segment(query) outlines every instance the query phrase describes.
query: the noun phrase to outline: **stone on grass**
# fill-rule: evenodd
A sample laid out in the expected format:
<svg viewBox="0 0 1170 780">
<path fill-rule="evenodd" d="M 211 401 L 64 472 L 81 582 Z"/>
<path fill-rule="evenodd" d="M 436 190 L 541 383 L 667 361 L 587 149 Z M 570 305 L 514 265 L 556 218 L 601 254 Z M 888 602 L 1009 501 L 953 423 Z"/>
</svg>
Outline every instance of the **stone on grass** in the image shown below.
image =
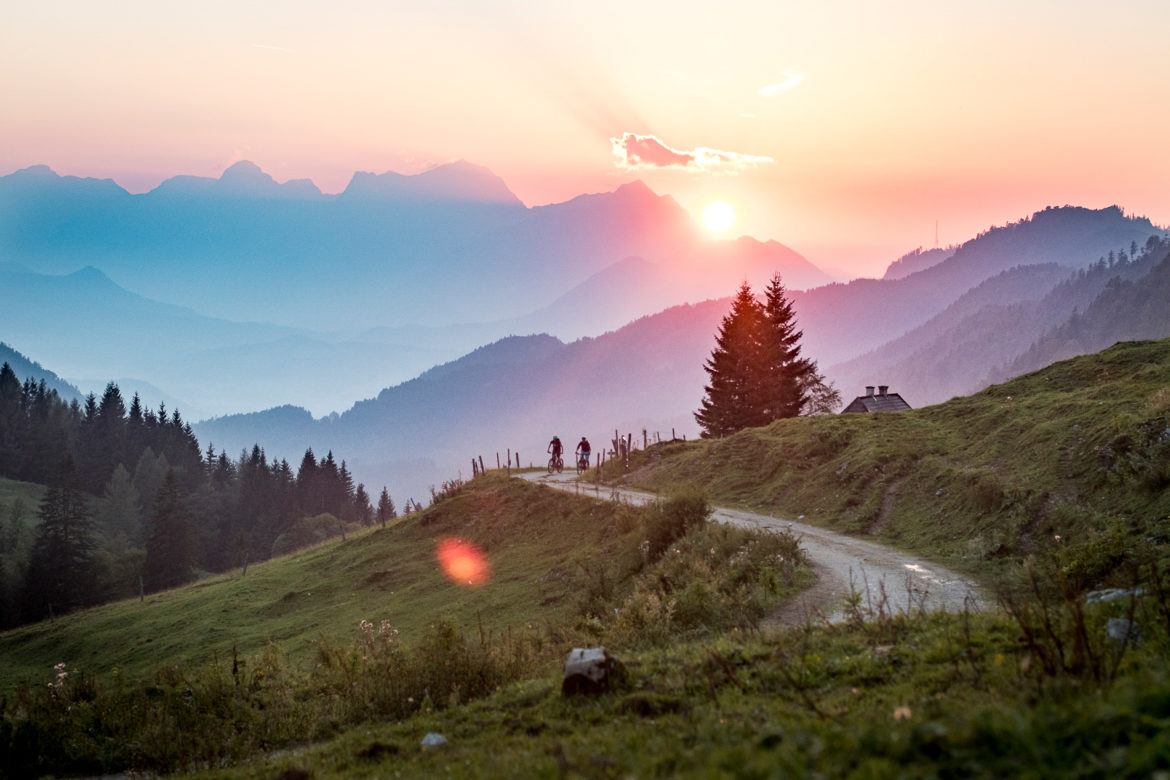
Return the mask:
<svg viewBox="0 0 1170 780">
<path fill-rule="evenodd" d="M 1126 618 L 1110 618 L 1106 623 L 1106 633 L 1109 638 L 1117 643 L 1121 643 L 1127 641 L 1133 645 L 1139 644 L 1141 638 L 1140 633 L 1140 629 L 1136 621 Z"/>
<path fill-rule="evenodd" d="M 429 749 L 433 749 L 448 743 L 447 739 L 441 734 L 434 732 L 430 732 L 425 735 L 421 741 L 421 746 L 424 750 Z"/>
<path fill-rule="evenodd" d="M 606 651 L 604 647 L 574 648 L 566 661 L 561 693 L 566 696 L 581 695 L 596 695 L 618 688 L 625 680 L 627 675 L 623 664 Z"/>
</svg>

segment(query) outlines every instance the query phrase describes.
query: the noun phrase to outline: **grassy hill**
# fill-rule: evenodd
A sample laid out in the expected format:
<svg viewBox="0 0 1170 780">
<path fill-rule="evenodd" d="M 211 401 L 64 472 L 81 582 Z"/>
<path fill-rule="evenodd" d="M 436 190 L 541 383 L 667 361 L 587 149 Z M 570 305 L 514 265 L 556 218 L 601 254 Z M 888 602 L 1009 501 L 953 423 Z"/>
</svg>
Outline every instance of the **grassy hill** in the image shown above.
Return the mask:
<svg viewBox="0 0 1170 780">
<path fill-rule="evenodd" d="M 604 505 L 570 500 L 558 494 L 519 483 L 484 480 L 423 512 L 409 515 L 391 525 L 265 562 L 176 589 L 74 613 L 0 634 L 0 690 L 20 681 L 40 682 L 58 661 L 99 675 L 116 669 L 129 678 L 147 677 L 159 666 L 195 667 L 216 659 L 256 655 L 269 643 L 278 643 L 294 663 L 310 657 L 319 639 L 357 638 L 360 622 L 388 620 L 405 636 L 417 636 L 425 625 L 441 616 L 466 629 L 493 631 L 566 622 L 570 573 L 606 546 L 616 515 Z M 447 579 L 436 559 L 436 543 L 449 536 L 470 539 L 489 557 L 492 573 L 489 584 L 470 588 Z"/>
<path fill-rule="evenodd" d="M 1170 340 L 1120 343 L 1101 353 L 1069 360 L 973 395 L 900 414 L 842 415 L 786 420 L 723 439 L 672 445 L 637 454 L 629 482 L 662 491 L 680 483 L 703 484 L 713 500 L 806 520 L 843 532 L 870 536 L 991 580 L 1004 570 L 1057 540 L 1083 540 L 1117 527 L 1125 536 L 1166 542 L 1170 532 Z"/>
<path fill-rule="evenodd" d="M 489 474 L 450 489 L 429 509 L 372 532 L 137 602 L 112 605 L 0 636 L 2 679 L 30 678 L 0 698 L 0 773 L 13 777 L 140 770 L 222 778 L 322 777 L 737 776 L 909 777 L 942 776 L 1147 777 L 1170 770 L 1170 579 L 1163 532 L 1168 509 L 1170 342 L 1124 344 L 946 404 L 903 414 L 791 420 L 717 441 L 668 444 L 640 454 L 632 480 L 673 493 L 670 500 L 650 509 L 610 505 Z M 998 586 L 1002 608 L 975 614 L 895 614 L 870 594 L 857 594 L 844 623 L 758 631 L 760 615 L 809 581 L 796 540 L 703 523 L 705 500 L 682 482 L 701 485 L 720 500 L 767 507 L 904 545 L 981 573 Z M 561 667 L 569 647 L 598 644 L 616 653 L 625 670 L 607 694 L 575 698 L 560 694 Z M 435 544 L 452 536 L 476 544 L 491 562 L 491 578 L 477 588 L 458 585 L 438 572 Z M 419 744 L 432 731 L 449 741 L 435 750 Z"/>
</svg>

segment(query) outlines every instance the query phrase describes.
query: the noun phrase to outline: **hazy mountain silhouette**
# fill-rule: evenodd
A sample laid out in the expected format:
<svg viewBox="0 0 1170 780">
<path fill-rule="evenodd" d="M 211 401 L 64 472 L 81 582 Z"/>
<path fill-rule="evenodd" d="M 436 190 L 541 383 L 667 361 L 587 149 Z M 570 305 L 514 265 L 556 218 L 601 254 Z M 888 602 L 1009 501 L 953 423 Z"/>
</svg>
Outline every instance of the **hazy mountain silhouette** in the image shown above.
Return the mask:
<svg viewBox="0 0 1170 780">
<path fill-rule="evenodd" d="M 148 298 L 185 306 L 217 318 L 257 320 L 327 330 L 413 324 L 439 325 L 509 319 L 539 309 L 613 263 L 634 255 L 657 261 L 676 255 L 700 239 L 689 215 L 673 199 L 656 195 L 639 182 L 608 193 L 581 196 L 565 203 L 527 209 L 491 171 L 460 161 L 415 175 L 357 173 L 341 195 L 323 195 L 308 181 L 278 183 L 250 162 L 238 162 L 217 179 L 177 177 L 142 195 L 131 195 L 111 181 L 58 176 L 42 165 L 0 177 L 0 255 L 42 273 L 67 274 L 89 265 L 101 268 L 113 281 Z"/>
<path fill-rule="evenodd" d="M 726 311 L 727 300 L 680 306 L 636 321 L 616 331 L 567 344 L 547 335 L 504 338 L 358 403 L 343 414 L 315 420 L 304 410 L 284 408 L 205 421 L 194 426 L 201 441 L 211 440 L 231 453 L 253 441 L 263 441 L 270 457 L 299 458 L 310 445 L 315 452 L 344 451 L 355 476 L 369 484 L 386 484 L 400 493 L 423 497 L 426 486 L 470 470 L 470 457 L 481 454 L 494 465 L 495 452 L 518 451 L 525 464 L 545 462 L 544 447 L 555 432 L 568 442 L 587 434 L 600 447 L 616 427 L 624 431 L 695 433 L 691 410 L 697 405 L 705 378 L 701 363 L 714 343 L 714 331 Z"/>
<path fill-rule="evenodd" d="M 843 362 L 878 347 L 933 318 L 970 289 L 1001 272 L 1017 266 L 1053 263 L 1073 270 L 1091 265 L 1103 255 L 1134 245 L 1143 246 L 1150 236 L 1164 233 L 1147 219 L 1127 216 L 1117 207 L 1094 210 L 1069 206 L 1044 210 L 1010 225 L 992 229 L 958 247 L 951 257 L 933 266 L 900 279 L 860 279 L 844 284 L 832 284 L 792 295 L 804 336 L 805 349 L 825 366 Z"/>
<path fill-rule="evenodd" d="M 1170 309 L 1155 293 L 1165 288 L 1167 245 L 1152 239 L 1137 257 L 1112 263 L 1101 261 L 1071 274 L 1067 267 L 1050 264 L 1021 267 L 1004 272 L 976 287 L 927 323 L 867 354 L 828 369 L 827 373 L 841 386 L 849 389 L 881 383 L 895 388 L 913 405 L 931 404 L 974 392 L 990 384 L 1034 370 L 1060 359 L 1095 352 L 1119 340 L 1170 337 Z M 1093 319 L 1075 314 L 1093 310 Z M 1126 290 L 1127 302 L 1122 302 L 1118 290 Z"/>
<path fill-rule="evenodd" d="M 61 398 L 67 401 L 83 399 L 83 395 L 79 389 L 70 383 L 62 379 L 53 372 L 45 368 L 39 363 L 31 360 L 4 342 L 0 342 L 0 365 L 7 363 L 21 382 L 31 379 L 36 382 L 44 381 L 48 388 L 56 391 Z"/>
<path fill-rule="evenodd" d="M 547 335 L 508 338 L 384 391 L 325 421 L 285 410 L 211 420 L 197 427 L 201 435 L 233 448 L 258 439 L 291 460 L 309 446 L 346 452 L 356 473 L 371 484 L 396 484 L 392 458 L 424 454 L 434 465 L 432 483 L 451 476 L 453 469 L 468 472 L 471 455 L 519 450 L 525 464 L 544 462 L 544 445 L 554 432 L 572 442 L 582 434 L 605 441 L 614 430 L 697 433 L 692 416 L 707 378 L 701 367 L 713 347 L 715 331 L 729 304 L 727 298 L 672 308 L 598 337 L 564 343 Z M 987 375 L 1002 357 L 993 347 L 999 340 L 1017 341 L 1021 352 L 1051 318 L 1094 299 L 1108 279 L 1059 284 L 1106 253 L 1161 232 L 1146 221 L 1128 218 L 1118 210 L 1050 210 L 1008 227 L 992 230 L 960 247 L 950 259 L 904 278 L 835 284 L 793 295 L 804 334 L 804 353 L 827 367 L 826 354 L 854 355 L 910 328 L 924 327 L 886 348 L 894 361 L 925 353 L 938 359 L 933 371 L 943 385 L 952 372 L 960 382 Z M 627 260 L 615 273 L 616 277 L 654 279 L 654 268 L 647 261 Z M 888 380 L 917 406 L 924 403 L 913 388 Z M 887 382 L 885 377 L 866 377 L 865 383 Z M 870 372 L 863 364 L 852 376 Z"/>
<path fill-rule="evenodd" d="M 459 354 L 460 344 L 427 347 L 337 336 L 252 322 L 236 322 L 205 317 L 189 309 L 152 301 L 122 289 L 94 267 L 63 276 L 37 274 L 0 265 L 0 318 L 5 339 L 54 366 L 68 365 L 71 376 L 93 379 L 123 377 L 148 382 L 164 390 L 161 398 L 143 398 L 152 405 L 165 398 L 190 399 L 191 407 L 183 409 L 188 419 L 292 401 L 320 410 L 345 409 L 356 399 L 413 376 L 438 362 Z"/>
<path fill-rule="evenodd" d="M 1170 337 L 1170 253 L 1170 244 L 1165 243 L 1137 262 L 1114 269 L 1117 273 L 1102 273 L 1097 276 L 1109 276 L 1104 288 L 1087 307 L 1077 307 L 1063 323 L 1044 332 L 1030 348 L 1004 368 L 993 372 L 989 380 L 998 381 L 1023 374 L 1057 361 L 1098 351 L 1119 341 L 1159 339 Z"/>
<path fill-rule="evenodd" d="M 918 248 L 900 257 L 889 265 L 882 279 L 899 279 L 937 264 L 948 258 L 954 254 L 954 247 L 942 248 L 936 248 L 925 250 Z"/>
</svg>

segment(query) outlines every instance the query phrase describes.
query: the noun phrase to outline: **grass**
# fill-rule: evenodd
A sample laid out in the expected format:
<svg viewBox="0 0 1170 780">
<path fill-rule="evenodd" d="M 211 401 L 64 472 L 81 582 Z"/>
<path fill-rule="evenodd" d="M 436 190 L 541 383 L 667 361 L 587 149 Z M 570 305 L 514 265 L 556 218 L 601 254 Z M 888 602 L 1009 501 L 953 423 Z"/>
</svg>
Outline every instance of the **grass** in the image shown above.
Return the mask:
<svg viewBox="0 0 1170 780">
<path fill-rule="evenodd" d="M 391 528 L 250 569 L 246 577 L 217 578 L 135 602 L 102 607 L 0 636 L 7 673 L 28 678 L 0 700 L 0 769 L 11 773 L 106 772 L 130 767 L 157 772 L 210 762 L 235 761 L 307 741 L 323 741 L 357 724 L 455 709 L 514 681 L 555 671 L 571 647 L 605 641 L 616 647 L 650 646 L 675 639 L 749 630 L 772 606 L 810 582 L 795 538 L 706 523 L 709 508 L 699 493 L 682 494 L 654 507 L 633 507 L 569 495 L 548 488 L 491 474 L 448 490 L 429 510 L 406 517 Z M 464 587 L 437 573 L 436 541 L 458 537 L 477 546 L 491 560 L 492 576 L 480 587 Z M 409 606 L 385 609 L 401 597 Z"/>
<path fill-rule="evenodd" d="M 773 634 L 728 636 L 715 642 L 673 644 L 623 657 L 633 679 L 628 689 L 594 698 L 568 699 L 560 695 L 555 674 L 514 684 L 494 695 L 456 709 L 423 713 L 401 723 L 367 723 L 324 743 L 230 769 L 194 775 L 213 778 L 330 777 L 715 777 L 982 777 L 995 775 L 1049 777 L 1149 777 L 1170 767 L 1170 680 L 1154 655 L 1133 660 L 1132 674 L 1119 686 L 1087 697 L 1073 682 L 1038 695 L 1010 622 L 991 616 L 972 617 L 971 639 L 964 639 L 952 618 L 918 617 Z M 419 742 L 429 731 L 443 734 L 449 743 L 437 749 L 424 749 Z"/>
<path fill-rule="evenodd" d="M 94 608 L 0 634 L 0 691 L 24 680 L 43 684 L 52 664 L 61 661 L 101 674 L 117 669 L 129 678 L 146 677 L 159 665 L 195 665 L 232 656 L 233 646 L 241 656 L 257 654 L 270 642 L 279 643 L 295 662 L 309 657 L 319 637 L 351 636 L 361 621 L 389 620 L 406 635 L 416 635 L 436 616 L 443 615 L 462 629 L 523 630 L 561 623 L 569 607 L 567 574 L 575 571 L 581 555 L 606 547 L 605 535 L 612 512 L 597 502 L 566 501 L 552 490 L 500 479 L 487 480 L 425 511 L 400 519 L 398 523 L 249 567 L 244 577 L 239 570 L 199 581 L 190 586 Z M 451 535 L 474 542 L 489 558 L 493 572 L 489 585 L 469 589 L 446 578 L 436 562 L 436 542 Z"/>
</svg>

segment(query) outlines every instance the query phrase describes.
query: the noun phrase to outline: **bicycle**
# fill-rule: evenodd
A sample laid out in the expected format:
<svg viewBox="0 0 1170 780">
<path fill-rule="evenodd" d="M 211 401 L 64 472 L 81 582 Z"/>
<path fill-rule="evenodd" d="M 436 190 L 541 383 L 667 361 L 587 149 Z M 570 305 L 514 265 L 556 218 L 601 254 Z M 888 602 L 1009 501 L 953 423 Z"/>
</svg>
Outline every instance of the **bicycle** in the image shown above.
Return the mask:
<svg viewBox="0 0 1170 780">
<path fill-rule="evenodd" d="M 590 465 L 589 459 L 589 455 L 582 453 L 577 459 L 576 467 L 578 476 L 579 476 L 589 469 Z"/>
<path fill-rule="evenodd" d="M 547 469 L 549 474 L 555 473 L 561 473 L 563 470 L 563 458 L 559 455 L 554 455 L 549 458 Z"/>
</svg>

